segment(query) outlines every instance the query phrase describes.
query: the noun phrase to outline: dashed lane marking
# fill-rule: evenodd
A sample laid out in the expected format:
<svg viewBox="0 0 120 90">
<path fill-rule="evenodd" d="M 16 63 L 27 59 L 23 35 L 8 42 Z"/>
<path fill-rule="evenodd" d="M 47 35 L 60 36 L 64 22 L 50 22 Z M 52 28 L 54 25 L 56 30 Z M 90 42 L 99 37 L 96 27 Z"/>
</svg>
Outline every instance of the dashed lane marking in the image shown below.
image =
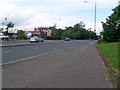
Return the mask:
<svg viewBox="0 0 120 90">
<path fill-rule="evenodd" d="M 5 51 L 2 53 L 11 53 L 13 51 Z"/>
<path fill-rule="evenodd" d="M 73 48 L 75 47 L 69 47 L 67 48 L 60 49 L 53 51 L 52 51 L 38 55 L 33 56 L 21 59 L 15 61 L 7 62 L 9 63 L 4 63 L 0 64 L 0 67 L 2 64 L 2 66 L 15 63 L 18 62 L 24 61 L 35 58 L 41 56 L 45 56 L 45 55 L 53 53 L 64 50 L 64 49 Z"/>
<path fill-rule="evenodd" d="M 89 42 L 89 44 L 94 44 L 94 42 Z"/>
</svg>

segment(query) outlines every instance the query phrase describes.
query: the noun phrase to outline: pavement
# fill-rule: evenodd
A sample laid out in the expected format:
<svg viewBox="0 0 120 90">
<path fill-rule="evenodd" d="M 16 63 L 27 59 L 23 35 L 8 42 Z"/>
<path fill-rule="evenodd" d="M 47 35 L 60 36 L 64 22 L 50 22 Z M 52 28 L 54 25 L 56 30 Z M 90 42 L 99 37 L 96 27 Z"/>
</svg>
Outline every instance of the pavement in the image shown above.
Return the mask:
<svg viewBox="0 0 120 90">
<path fill-rule="evenodd" d="M 3 74 L 2 80 L 3 78 L 2 84 L 3 88 L 112 88 L 112 84 L 106 79 L 107 77 L 106 73 L 104 69 L 104 64 L 103 66 L 102 60 L 94 44 L 93 43 L 83 46 L 78 46 L 67 48 L 54 52 L 43 55 L 33 58 L 29 59 L 29 60 L 11 64 L 3 66 L 2 69 L 2 76 Z"/>
</svg>

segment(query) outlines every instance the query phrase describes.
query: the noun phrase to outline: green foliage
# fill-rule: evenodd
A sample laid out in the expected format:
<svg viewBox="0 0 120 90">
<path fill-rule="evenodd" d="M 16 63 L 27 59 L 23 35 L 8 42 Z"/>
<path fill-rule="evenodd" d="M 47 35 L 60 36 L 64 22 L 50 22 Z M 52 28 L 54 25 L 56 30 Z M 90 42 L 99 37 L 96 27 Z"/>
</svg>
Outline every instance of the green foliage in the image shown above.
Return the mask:
<svg viewBox="0 0 120 90">
<path fill-rule="evenodd" d="M 117 7 L 113 9 L 113 13 L 107 18 L 105 23 L 103 22 L 102 21 L 103 29 L 103 30 L 101 34 L 103 35 L 103 39 L 108 42 L 114 42 L 119 41 L 120 37 L 120 5 L 118 6 Z"/>
<path fill-rule="evenodd" d="M 85 29 L 85 25 L 81 20 L 81 22 L 76 24 L 72 27 L 67 27 L 64 29 L 57 29 L 56 27 L 56 23 L 53 27 L 49 27 L 52 31 L 52 36 L 51 37 L 47 36 L 41 36 L 46 39 L 51 39 L 55 40 L 64 39 L 66 37 L 68 37 L 72 39 L 83 39 L 81 40 L 90 39 L 88 38 L 94 39 L 94 36 L 97 37 L 96 34 L 89 29 L 87 30 Z M 17 34 L 17 38 L 20 39 L 26 39 L 26 37 L 24 33 L 26 33 L 24 31 L 20 30 L 18 30 Z M 8 28 L 13 27 L 14 27 L 14 23 L 13 22 L 9 22 L 7 25 L 7 29 L 8 30 Z M 6 32 L 3 33 L 12 37 L 14 35 L 12 34 L 8 34 L 8 32 L 7 30 Z"/>
<path fill-rule="evenodd" d="M 60 29 L 56 29 L 56 25 L 52 26 L 54 27 L 50 27 L 52 30 L 52 39 L 56 39 L 54 40 L 58 39 L 62 39 L 66 37 L 68 37 L 72 39 L 90 39 L 88 38 L 94 39 L 94 36 L 97 37 L 95 33 L 91 31 L 85 29 L 85 24 L 83 22 L 79 22 L 81 23 L 76 23 L 78 24 L 74 25 L 74 27 L 66 27 L 65 30 Z"/>
<path fill-rule="evenodd" d="M 18 30 L 17 35 L 18 37 L 16 38 L 21 39 L 26 39 L 28 37 L 25 36 L 25 32 L 22 30 Z"/>
<path fill-rule="evenodd" d="M 10 28 L 14 27 L 14 23 L 13 22 L 9 22 L 7 25 L 7 29 L 6 27 L 7 31 L 9 27 Z"/>
</svg>

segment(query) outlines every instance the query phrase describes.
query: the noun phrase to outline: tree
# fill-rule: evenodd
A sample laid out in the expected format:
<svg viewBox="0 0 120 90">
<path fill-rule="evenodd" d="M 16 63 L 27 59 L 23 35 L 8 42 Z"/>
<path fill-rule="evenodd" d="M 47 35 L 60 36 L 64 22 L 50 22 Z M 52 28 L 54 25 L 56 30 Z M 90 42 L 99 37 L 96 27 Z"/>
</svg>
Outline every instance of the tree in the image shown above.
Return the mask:
<svg viewBox="0 0 120 90">
<path fill-rule="evenodd" d="M 108 42 L 112 42 L 119 41 L 120 37 L 120 5 L 116 7 L 112 10 L 113 12 L 110 16 L 109 15 L 107 19 L 106 17 L 106 22 L 102 22 L 103 30 L 101 33 L 103 35 L 103 39 Z"/>
<path fill-rule="evenodd" d="M 53 27 L 49 27 L 51 30 L 52 28 L 52 37 L 54 40 L 57 39 L 62 39 L 66 37 L 68 37 L 72 39 L 87 39 L 92 38 L 90 39 L 94 38 L 95 33 L 91 31 L 91 29 L 86 30 L 85 28 L 85 24 L 81 21 L 81 22 L 76 24 L 72 27 L 73 26 L 66 27 L 65 30 L 61 29 L 57 29 L 55 24 Z"/>
<path fill-rule="evenodd" d="M 73 38 L 73 35 L 75 32 L 73 27 L 66 27 L 64 34 L 64 39 L 66 37 Z"/>
<path fill-rule="evenodd" d="M 20 39 L 26 39 L 28 37 L 25 36 L 25 32 L 22 30 L 18 30 L 17 35 L 19 40 Z"/>
<path fill-rule="evenodd" d="M 74 26 L 75 31 L 79 31 L 84 29 L 85 28 L 85 24 L 81 21 L 82 22 L 78 23 L 75 25 Z"/>
<path fill-rule="evenodd" d="M 52 28 L 52 37 L 51 38 L 55 40 L 58 39 L 62 39 L 63 30 L 61 29 L 57 29 L 56 27 L 56 23 L 53 27 L 49 27 L 51 30 Z"/>
<path fill-rule="evenodd" d="M 9 22 L 7 25 L 7 29 L 6 27 L 7 31 L 9 27 L 10 28 L 14 27 L 14 23 L 13 22 Z"/>
</svg>

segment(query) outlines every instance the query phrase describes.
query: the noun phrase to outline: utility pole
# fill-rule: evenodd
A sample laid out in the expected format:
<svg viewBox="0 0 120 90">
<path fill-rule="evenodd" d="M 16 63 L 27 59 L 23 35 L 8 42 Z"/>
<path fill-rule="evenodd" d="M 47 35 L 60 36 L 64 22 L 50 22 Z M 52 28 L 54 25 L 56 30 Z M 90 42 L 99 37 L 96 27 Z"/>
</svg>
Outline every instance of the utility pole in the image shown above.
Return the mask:
<svg viewBox="0 0 120 90">
<path fill-rule="evenodd" d="M 95 11 L 94 24 L 94 41 L 96 37 L 96 11 L 97 3 L 95 1 Z"/>
<path fill-rule="evenodd" d="M 97 2 L 95 2 L 94 5 L 94 41 L 96 37 L 96 18 L 97 6 Z M 84 3 L 87 3 L 89 1 L 84 1 Z"/>
</svg>

